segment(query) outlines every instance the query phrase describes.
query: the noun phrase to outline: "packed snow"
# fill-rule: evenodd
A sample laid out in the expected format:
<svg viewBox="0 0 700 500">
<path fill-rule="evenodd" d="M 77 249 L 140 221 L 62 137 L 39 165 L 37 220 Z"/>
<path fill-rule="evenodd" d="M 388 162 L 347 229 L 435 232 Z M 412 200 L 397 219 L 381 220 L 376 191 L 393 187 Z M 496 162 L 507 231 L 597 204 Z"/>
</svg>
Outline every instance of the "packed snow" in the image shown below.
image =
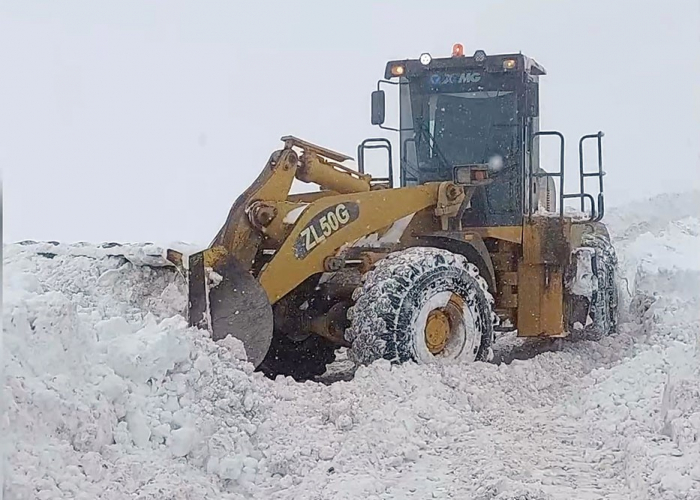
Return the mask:
<svg viewBox="0 0 700 500">
<path fill-rule="evenodd" d="M 151 246 L 108 247 L 29 242 L 4 246 L 4 395 L 5 499 L 200 499 L 402 499 L 451 498 L 485 500 L 697 499 L 700 491 L 700 193 L 659 197 L 611 211 L 608 219 L 622 265 L 625 314 L 618 334 L 596 343 L 561 340 L 540 349 L 505 338 L 498 341 L 528 356 L 511 355 L 508 362 L 417 366 L 379 362 L 357 370 L 352 380 L 329 384 L 265 379 L 247 364 L 241 343 L 230 338 L 215 344 L 201 331 L 188 327 L 182 316 L 186 301 L 183 281 L 174 269 L 160 267 L 160 250 Z"/>
</svg>

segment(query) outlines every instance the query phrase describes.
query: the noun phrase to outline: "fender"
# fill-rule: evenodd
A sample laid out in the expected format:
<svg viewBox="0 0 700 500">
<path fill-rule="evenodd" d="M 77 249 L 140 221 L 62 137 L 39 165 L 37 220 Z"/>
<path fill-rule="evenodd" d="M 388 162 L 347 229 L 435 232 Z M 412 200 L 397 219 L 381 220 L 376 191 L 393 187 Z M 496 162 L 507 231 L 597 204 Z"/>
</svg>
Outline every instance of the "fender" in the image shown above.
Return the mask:
<svg viewBox="0 0 700 500">
<path fill-rule="evenodd" d="M 481 236 L 478 234 L 467 231 L 446 231 L 448 232 L 430 233 L 415 236 L 419 245 L 433 246 L 439 248 L 445 249 L 464 256 L 472 263 L 477 266 L 481 275 L 485 280 L 488 286 L 490 293 L 495 296 L 497 289 L 495 275 L 495 271 L 491 257 Z"/>
</svg>

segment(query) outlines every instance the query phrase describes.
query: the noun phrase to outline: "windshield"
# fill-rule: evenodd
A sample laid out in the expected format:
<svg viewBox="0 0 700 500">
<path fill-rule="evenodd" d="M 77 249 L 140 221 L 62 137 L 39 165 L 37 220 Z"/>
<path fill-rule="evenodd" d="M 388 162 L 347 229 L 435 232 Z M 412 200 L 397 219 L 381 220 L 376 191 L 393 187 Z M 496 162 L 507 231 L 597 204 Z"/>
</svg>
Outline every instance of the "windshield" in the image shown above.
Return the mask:
<svg viewBox="0 0 700 500">
<path fill-rule="evenodd" d="M 412 154 L 406 154 L 404 158 L 409 175 L 408 181 L 423 182 L 451 179 L 454 166 L 487 162 L 500 159 L 507 165 L 511 158 L 515 158 L 521 132 L 519 128 L 517 94 L 514 90 L 478 90 L 462 92 L 436 92 L 433 88 L 426 92 L 419 86 L 410 86 L 410 98 L 403 101 L 402 114 L 411 114 L 414 136 L 407 149 L 413 149 Z"/>
<path fill-rule="evenodd" d="M 446 159 L 453 165 L 488 162 L 490 158 L 497 154 L 505 157 L 513 150 L 517 143 L 516 105 L 515 92 L 489 91 L 436 95 L 430 97 L 430 114 L 434 137 Z"/>
</svg>

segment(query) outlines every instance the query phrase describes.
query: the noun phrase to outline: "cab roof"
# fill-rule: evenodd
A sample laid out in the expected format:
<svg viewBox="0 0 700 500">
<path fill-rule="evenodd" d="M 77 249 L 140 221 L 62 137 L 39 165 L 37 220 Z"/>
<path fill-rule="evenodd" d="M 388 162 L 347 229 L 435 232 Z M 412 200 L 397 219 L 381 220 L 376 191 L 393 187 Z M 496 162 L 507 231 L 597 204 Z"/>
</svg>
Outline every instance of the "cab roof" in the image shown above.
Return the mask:
<svg viewBox="0 0 700 500">
<path fill-rule="evenodd" d="M 533 59 L 528 57 L 521 53 L 511 54 L 486 55 L 484 51 L 478 50 L 471 56 L 455 55 L 451 57 L 433 58 L 424 53 L 420 59 L 414 59 L 394 60 L 387 63 L 384 77 L 387 78 L 419 76 L 431 71 L 452 70 L 479 70 L 491 73 L 505 72 L 523 72 L 533 76 L 546 75 L 546 70 Z M 513 67 L 505 68 L 506 64 Z M 425 60 L 430 62 L 424 64 Z M 508 63 L 504 61 L 515 61 Z"/>
</svg>

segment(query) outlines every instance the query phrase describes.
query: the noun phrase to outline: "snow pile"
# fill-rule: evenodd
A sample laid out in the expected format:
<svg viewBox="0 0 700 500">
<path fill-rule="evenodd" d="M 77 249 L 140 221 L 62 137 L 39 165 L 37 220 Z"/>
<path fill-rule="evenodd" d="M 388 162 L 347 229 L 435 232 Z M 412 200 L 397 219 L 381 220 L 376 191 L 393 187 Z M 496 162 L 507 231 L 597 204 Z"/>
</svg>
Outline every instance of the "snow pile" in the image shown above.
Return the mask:
<svg viewBox="0 0 700 500">
<path fill-rule="evenodd" d="M 617 212 L 611 229 L 622 238 L 617 246 L 627 268 L 628 286 L 640 293 L 641 299 L 632 303 L 632 308 L 642 307 L 631 321 L 639 324 L 638 333 L 643 335 L 644 342 L 635 357 L 606 373 L 605 389 L 598 399 L 596 414 L 602 425 L 611 425 L 610 431 L 625 437 L 620 442 L 628 449 L 627 470 L 632 484 L 636 484 L 651 498 L 700 498 L 700 193 L 695 192 L 680 196 L 665 195 L 652 199 L 653 203 L 639 203 Z M 620 411 L 619 404 L 611 397 L 617 394 L 627 399 L 627 404 Z"/>
<path fill-rule="evenodd" d="M 184 288 L 174 271 L 136 266 L 122 258 L 105 256 L 102 249 L 56 245 L 5 246 L 5 298 L 4 309 L 8 416 L 11 427 L 7 492 L 10 498 L 124 498 L 136 493 L 138 498 L 163 498 L 163 491 L 179 491 L 181 495 L 207 496 L 218 490 L 204 473 L 199 481 L 186 473 L 193 465 L 223 479 L 244 485 L 253 481 L 260 456 L 250 437 L 265 410 L 259 404 L 251 366 L 241 361 L 246 356 L 239 342 L 230 339 L 219 347 L 188 326 L 180 314 L 185 304 Z"/>
<path fill-rule="evenodd" d="M 382 362 L 358 369 L 353 380 L 328 385 L 264 379 L 245 362 L 241 344 L 233 339 L 214 344 L 196 329 L 188 328 L 181 315 L 185 305 L 183 282 L 173 269 L 134 265 L 120 253 L 141 264 L 161 265 L 159 248 L 139 246 L 117 248 L 45 244 L 7 245 L 4 254 L 6 414 L 6 498 L 138 498 L 382 499 L 471 498 L 478 500 L 663 499 L 700 498 L 700 351 L 698 347 L 700 292 L 700 195 L 661 197 L 612 212 L 610 218 L 630 297 L 631 311 L 618 334 L 596 343 L 561 341 L 513 354 L 511 364 L 456 364 L 445 366 L 390 365 Z"/>
</svg>

